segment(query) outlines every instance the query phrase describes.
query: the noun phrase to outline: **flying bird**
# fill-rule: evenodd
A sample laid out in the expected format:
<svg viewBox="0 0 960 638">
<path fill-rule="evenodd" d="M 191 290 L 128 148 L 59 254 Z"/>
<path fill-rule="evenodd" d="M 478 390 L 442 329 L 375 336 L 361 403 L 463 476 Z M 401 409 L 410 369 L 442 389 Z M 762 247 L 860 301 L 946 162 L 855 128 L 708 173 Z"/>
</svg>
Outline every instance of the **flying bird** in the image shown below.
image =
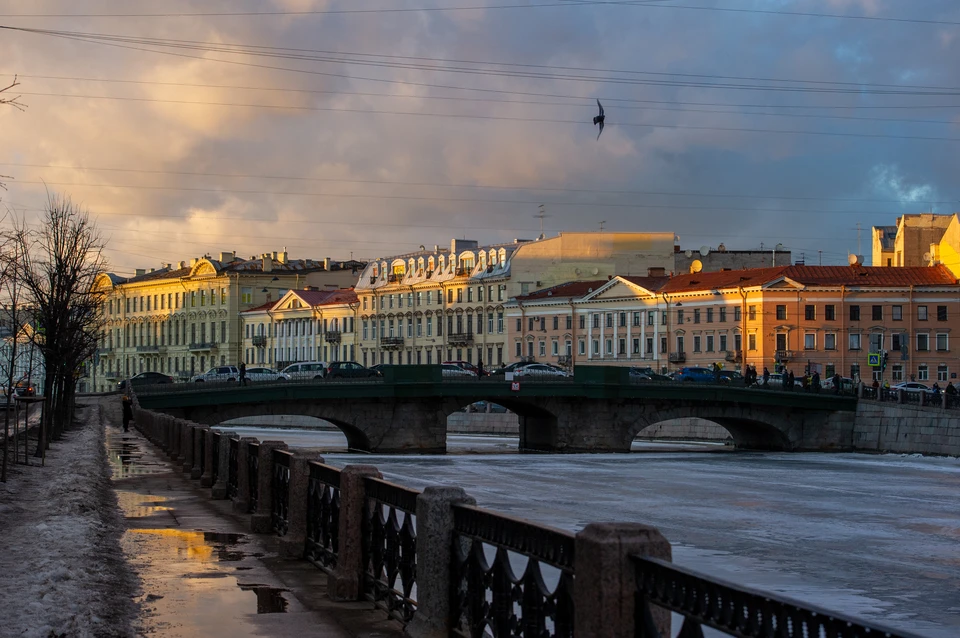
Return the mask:
<svg viewBox="0 0 960 638">
<path fill-rule="evenodd" d="M 599 110 L 599 115 L 594 117 L 593 120 L 594 125 L 599 124 L 599 130 L 597 138 L 598 139 L 602 133 L 604 125 L 605 117 L 604 110 L 601 104 L 597 98 L 597 103 Z"/>
</svg>

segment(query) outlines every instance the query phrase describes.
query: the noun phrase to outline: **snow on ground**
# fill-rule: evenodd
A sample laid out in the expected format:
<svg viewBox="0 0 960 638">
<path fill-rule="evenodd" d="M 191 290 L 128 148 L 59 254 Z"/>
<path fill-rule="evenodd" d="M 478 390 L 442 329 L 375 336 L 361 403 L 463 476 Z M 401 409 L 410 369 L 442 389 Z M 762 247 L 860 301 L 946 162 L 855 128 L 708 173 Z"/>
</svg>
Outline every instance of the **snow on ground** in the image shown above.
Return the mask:
<svg viewBox="0 0 960 638">
<path fill-rule="evenodd" d="M 101 404 L 90 398 L 86 407 L 78 409 L 78 423 L 47 451 L 45 466 L 14 466 L 6 484 L 0 482 L 0 599 L 4 602 L 0 616 L 0 635 L 45 638 L 56 636 L 108 638 L 133 635 L 129 628 L 137 610 L 132 598 L 136 594 L 137 582 L 125 563 L 118 542 L 123 526 L 111 486 L 105 448 Z"/>
</svg>

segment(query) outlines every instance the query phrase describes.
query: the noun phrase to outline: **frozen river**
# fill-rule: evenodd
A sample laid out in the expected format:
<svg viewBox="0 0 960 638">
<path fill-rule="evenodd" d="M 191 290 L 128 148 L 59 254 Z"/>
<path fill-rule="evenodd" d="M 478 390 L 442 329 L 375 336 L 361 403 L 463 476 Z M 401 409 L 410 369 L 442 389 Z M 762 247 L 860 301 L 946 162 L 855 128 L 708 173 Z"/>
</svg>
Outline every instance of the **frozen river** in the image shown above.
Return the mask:
<svg viewBox="0 0 960 638">
<path fill-rule="evenodd" d="M 342 434 L 325 432 L 236 428 L 244 435 L 285 440 L 292 446 L 323 448 L 330 464 L 368 463 L 379 467 L 387 479 L 416 488 L 437 484 L 462 486 L 482 506 L 574 531 L 593 521 L 633 521 L 654 525 L 672 542 L 676 562 L 725 579 L 915 631 L 927 637 L 950 638 L 960 637 L 960 460 L 889 455 L 747 453 L 726 450 L 721 446 L 636 444 L 630 455 L 516 455 L 516 438 L 451 436 L 449 456 L 385 456 L 345 453 Z"/>
</svg>

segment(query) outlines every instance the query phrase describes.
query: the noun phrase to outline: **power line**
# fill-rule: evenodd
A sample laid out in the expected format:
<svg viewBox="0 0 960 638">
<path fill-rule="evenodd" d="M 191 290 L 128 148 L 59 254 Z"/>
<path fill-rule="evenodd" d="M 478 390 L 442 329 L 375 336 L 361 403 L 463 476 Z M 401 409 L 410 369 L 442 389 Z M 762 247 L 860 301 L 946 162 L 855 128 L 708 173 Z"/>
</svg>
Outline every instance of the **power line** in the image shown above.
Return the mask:
<svg viewBox="0 0 960 638">
<path fill-rule="evenodd" d="M 95 99 L 149 103 L 162 103 L 250 108 L 270 108 L 314 112 L 334 112 L 373 115 L 389 115 L 415 117 L 501 121 L 510 121 L 530 123 L 538 123 L 584 125 L 584 120 L 487 115 L 477 115 L 473 114 L 395 111 L 383 109 L 362 109 L 338 107 L 264 105 L 222 102 L 112 96 L 73 94 L 37 94 L 33 95 L 81 99 Z M 906 135 L 841 131 L 817 131 L 798 129 L 776 129 L 753 127 L 730 127 L 690 125 L 653 122 L 648 123 L 632 122 L 617 122 L 606 125 L 618 127 L 735 132 L 762 134 L 783 134 L 880 139 L 888 139 L 943 142 L 960 142 L 960 138 L 934 135 Z M 22 95 L 30 95 L 23 91 Z"/>
<path fill-rule="evenodd" d="M 113 172 L 125 173 L 242 179 L 257 179 L 291 181 L 420 187 L 464 188 L 472 189 L 541 192 L 579 193 L 611 195 L 690 197 L 703 198 L 807 201 L 823 201 L 849 203 L 886 203 L 903 204 L 901 199 L 815 197 L 811 196 L 793 196 L 769 194 L 747 194 L 688 192 L 645 190 L 587 189 L 552 187 L 527 187 L 507 185 L 502 186 L 435 182 L 410 182 L 395 180 L 386 180 L 310 177 L 306 176 L 166 170 L 55 164 L 42 164 L 18 162 L 0 162 L 0 166 L 59 169 L 78 171 Z M 916 204 L 941 204 L 958 202 L 958 200 L 917 200 Z"/>
</svg>

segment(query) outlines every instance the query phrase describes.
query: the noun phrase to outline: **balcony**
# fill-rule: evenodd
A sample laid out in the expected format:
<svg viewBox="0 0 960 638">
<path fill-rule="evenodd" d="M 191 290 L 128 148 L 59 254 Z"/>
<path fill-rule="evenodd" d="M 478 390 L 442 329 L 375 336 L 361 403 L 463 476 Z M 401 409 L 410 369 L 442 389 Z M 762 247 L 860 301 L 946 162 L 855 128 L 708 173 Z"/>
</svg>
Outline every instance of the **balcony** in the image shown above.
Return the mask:
<svg viewBox="0 0 960 638">
<path fill-rule="evenodd" d="M 328 343 L 341 343 L 341 331 L 326 331 L 324 335 L 324 341 Z"/>
<path fill-rule="evenodd" d="M 252 345 L 255 347 L 266 347 L 267 339 L 266 335 L 254 335 L 252 338 Z"/>
<path fill-rule="evenodd" d="M 775 350 L 775 362 L 786 362 L 797 358 L 799 353 L 795 351 L 785 350 Z"/>
<path fill-rule="evenodd" d="M 189 351 L 208 351 L 217 349 L 217 344 L 210 342 L 191 342 L 189 346 Z"/>
<path fill-rule="evenodd" d="M 455 346 L 459 346 L 463 347 L 472 345 L 474 341 L 474 335 L 471 333 L 450 333 L 447 339 L 448 345 Z"/>
<path fill-rule="evenodd" d="M 380 347 L 384 349 L 399 349 L 403 347 L 404 343 L 404 337 L 382 337 L 380 340 Z"/>
<path fill-rule="evenodd" d="M 160 353 L 160 346 L 156 345 L 138 345 L 136 349 L 137 353 Z"/>
<path fill-rule="evenodd" d="M 673 353 L 669 353 L 668 358 L 669 363 L 685 363 L 686 359 L 685 353 L 681 352 L 675 352 Z"/>
</svg>

